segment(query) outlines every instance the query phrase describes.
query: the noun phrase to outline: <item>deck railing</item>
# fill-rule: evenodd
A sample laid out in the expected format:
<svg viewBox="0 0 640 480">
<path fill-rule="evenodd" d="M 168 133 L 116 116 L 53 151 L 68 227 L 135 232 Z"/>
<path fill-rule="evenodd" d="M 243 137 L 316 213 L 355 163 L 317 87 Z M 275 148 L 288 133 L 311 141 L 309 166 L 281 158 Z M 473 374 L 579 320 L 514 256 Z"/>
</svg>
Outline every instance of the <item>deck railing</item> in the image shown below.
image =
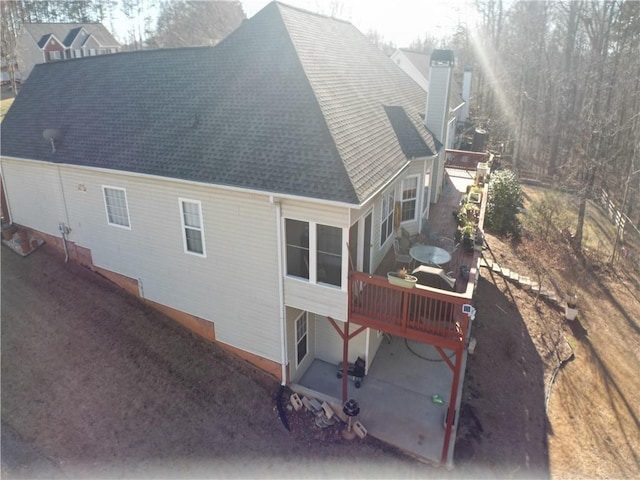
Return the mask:
<svg viewBox="0 0 640 480">
<path fill-rule="evenodd" d="M 349 277 L 349 319 L 357 324 L 385 331 L 391 334 L 413 339 L 447 348 L 455 349 L 466 342 L 468 327 L 468 315 L 462 312 L 462 306 L 470 301 L 465 295 L 417 285 L 413 288 L 404 288 L 390 284 L 386 278 L 355 271 L 351 271 Z"/>
</svg>

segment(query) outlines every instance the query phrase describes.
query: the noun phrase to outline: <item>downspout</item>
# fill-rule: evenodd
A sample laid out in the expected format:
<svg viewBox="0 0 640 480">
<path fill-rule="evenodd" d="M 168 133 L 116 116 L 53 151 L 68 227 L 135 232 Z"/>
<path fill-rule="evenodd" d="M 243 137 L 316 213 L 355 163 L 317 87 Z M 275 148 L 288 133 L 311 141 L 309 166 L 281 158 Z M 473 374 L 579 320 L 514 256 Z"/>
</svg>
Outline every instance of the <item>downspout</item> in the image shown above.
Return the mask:
<svg viewBox="0 0 640 480">
<path fill-rule="evenodd" d="M 66 236 L 69 230 L 67 226 L 62 222 L 58 223 L 58 228 L 61 233 L 62 241 L 65 254 L 65 263 L 67 263 L 69 259 L 69 255 L 68 250 Z"/>
<path fill-rule="evenodd" d="M 278 281 L 279 314 L 279 318 L 281 331 L 281 377 L 282 375 L 281 385 L 286 385 L 287 381 L 287 371 L 286 367 L 287 363 L 287 341 L 285 315 L 284 298 L 284 288 L 282 242 L 281 207 L 280 202 L 275 200 L 273 195 L 269 195 L 269 199 L 271 204 L 275 205 L 276 209 L 276 222 L 277 244 Z"/>
<path fill-rule="evenodd" d="M 58 164 L 57 168 L 61 193 L 65 212 L 66 220 L 67 223 L 60 222 L 58 225 L 59 230 L 61 234 L 65 256 L 65 263 L 67 263 L 69 259 L 69 255 L 66 235 L 70 232 L 69 221 L 69 217 L 68 210 L 60 168 Z"/>
</svg>

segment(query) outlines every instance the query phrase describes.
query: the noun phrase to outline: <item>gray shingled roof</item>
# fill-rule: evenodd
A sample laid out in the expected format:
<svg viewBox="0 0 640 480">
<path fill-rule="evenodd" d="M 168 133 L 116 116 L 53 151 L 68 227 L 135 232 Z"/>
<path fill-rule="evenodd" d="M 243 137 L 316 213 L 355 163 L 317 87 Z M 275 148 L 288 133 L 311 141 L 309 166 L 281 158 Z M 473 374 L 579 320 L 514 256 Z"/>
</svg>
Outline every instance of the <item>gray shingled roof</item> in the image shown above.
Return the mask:
<svg viewBox="0 0 640 480">
<path fill-rule="evenodd" d="M 114 54 L 37 65 L 2 123 L 2 154 L 7 156 L 107 168 L 357 204 L 365 200 L 406 164 L 412 156 L 430 156 L 439 148 L 419 117 L 425 105 L 425 92 L 350 24 L 272 2 L 217 46 Z M 42 135 L 45 128 L 60 128 L 65 138 L 54 154 Z"/>
<path fill-rule="evenodd" d="M 26 23 L 22 26 L 32 37 L 36 43 L 40 43 L 43 37 L 47 35 L 53 34 L 62 42 L 67 46 L 71 43 L 68 43 L 71 30 L 77 29 L 76 34 L 80 27 L 84 27 L 86 31 L 96 39 L 101 46 L 106 47 L 117 47 L 121 45 L 106 28 L 106 27 L 100 23 Z"/>
<path fill-rule="evenodd" d="M 37 43 L 40 48 L 42 48 L 46 45 L 48 41 L 52 36 L 52 34 L 47 34 L 43 36 L 42 36 Z"/>
</svg>

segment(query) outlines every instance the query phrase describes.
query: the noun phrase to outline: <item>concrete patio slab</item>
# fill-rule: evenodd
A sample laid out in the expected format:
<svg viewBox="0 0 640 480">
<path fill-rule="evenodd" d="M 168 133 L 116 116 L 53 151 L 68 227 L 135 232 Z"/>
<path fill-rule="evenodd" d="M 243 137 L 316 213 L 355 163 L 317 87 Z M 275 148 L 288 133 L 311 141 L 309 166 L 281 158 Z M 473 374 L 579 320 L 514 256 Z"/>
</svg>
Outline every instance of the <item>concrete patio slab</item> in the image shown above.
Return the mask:
<svg viewBox="0 0 640 480">
<path fill-rule="evenodd" d="M 357 399 L 361 410 L 358 418 L 371 435 L 423 460 L 440 463 L 445 432 L 443 423 L 449 401 L 453 373 L 433 346 L 393 336 L 391 342 L 383 342 L 360 388 L 356 389 L 353 382 L 349 380 L 348 397 Z M 322 394 L 323 399 L 329 397 L 335 404 L 340 405 L 342 381 L 336 375 L 337 366 L 316 359 L 299 382 L 302 387 Z M 447 463 L 452 464 L 455 431 L 454 427 Z M 438 395 L 442 400 L 442 404 L 434 403 L 433 395 Z M 449 355 L 453 355 L 452 351 L 444 351 Z"/>
</svg>

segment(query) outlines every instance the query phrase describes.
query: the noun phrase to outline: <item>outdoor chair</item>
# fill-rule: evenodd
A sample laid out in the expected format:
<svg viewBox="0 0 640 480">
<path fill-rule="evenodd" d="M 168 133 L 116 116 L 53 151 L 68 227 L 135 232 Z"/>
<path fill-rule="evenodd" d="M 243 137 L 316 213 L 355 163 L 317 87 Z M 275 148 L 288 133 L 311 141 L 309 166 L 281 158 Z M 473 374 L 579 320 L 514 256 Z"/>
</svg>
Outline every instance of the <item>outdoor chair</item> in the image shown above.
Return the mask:
<svg viewBox="0 0 640 480">
<path fill-rule="evenodd" d="M 444 237 L 437 237 L 439 238 L 435 241 L 435 245 L 445 250 L 449 253 L 453 255 L 457 247 L 457 246 L 454 240 L 450 238 Z"/>
<path fill-rule="evenodd" d="M 439 238 L 439 234 L 436 232 L 432 232 L 430 224 L 428 220 L 423 218 L 422 220 L 419 234 L 417 236 L 417 243 L 428 244 L 433 244 Z"/>
<path fill-rule="evenodd" d="M 410 268 L 412 263 L 412 259 L 408 252 L 401 250 L 399 241 L 397 239 L 393 241 L 393 245 L 395 256 L 395 263 L 394 268 L 396 268 L 400 265 L 405 267 Z"/>
</svg>

